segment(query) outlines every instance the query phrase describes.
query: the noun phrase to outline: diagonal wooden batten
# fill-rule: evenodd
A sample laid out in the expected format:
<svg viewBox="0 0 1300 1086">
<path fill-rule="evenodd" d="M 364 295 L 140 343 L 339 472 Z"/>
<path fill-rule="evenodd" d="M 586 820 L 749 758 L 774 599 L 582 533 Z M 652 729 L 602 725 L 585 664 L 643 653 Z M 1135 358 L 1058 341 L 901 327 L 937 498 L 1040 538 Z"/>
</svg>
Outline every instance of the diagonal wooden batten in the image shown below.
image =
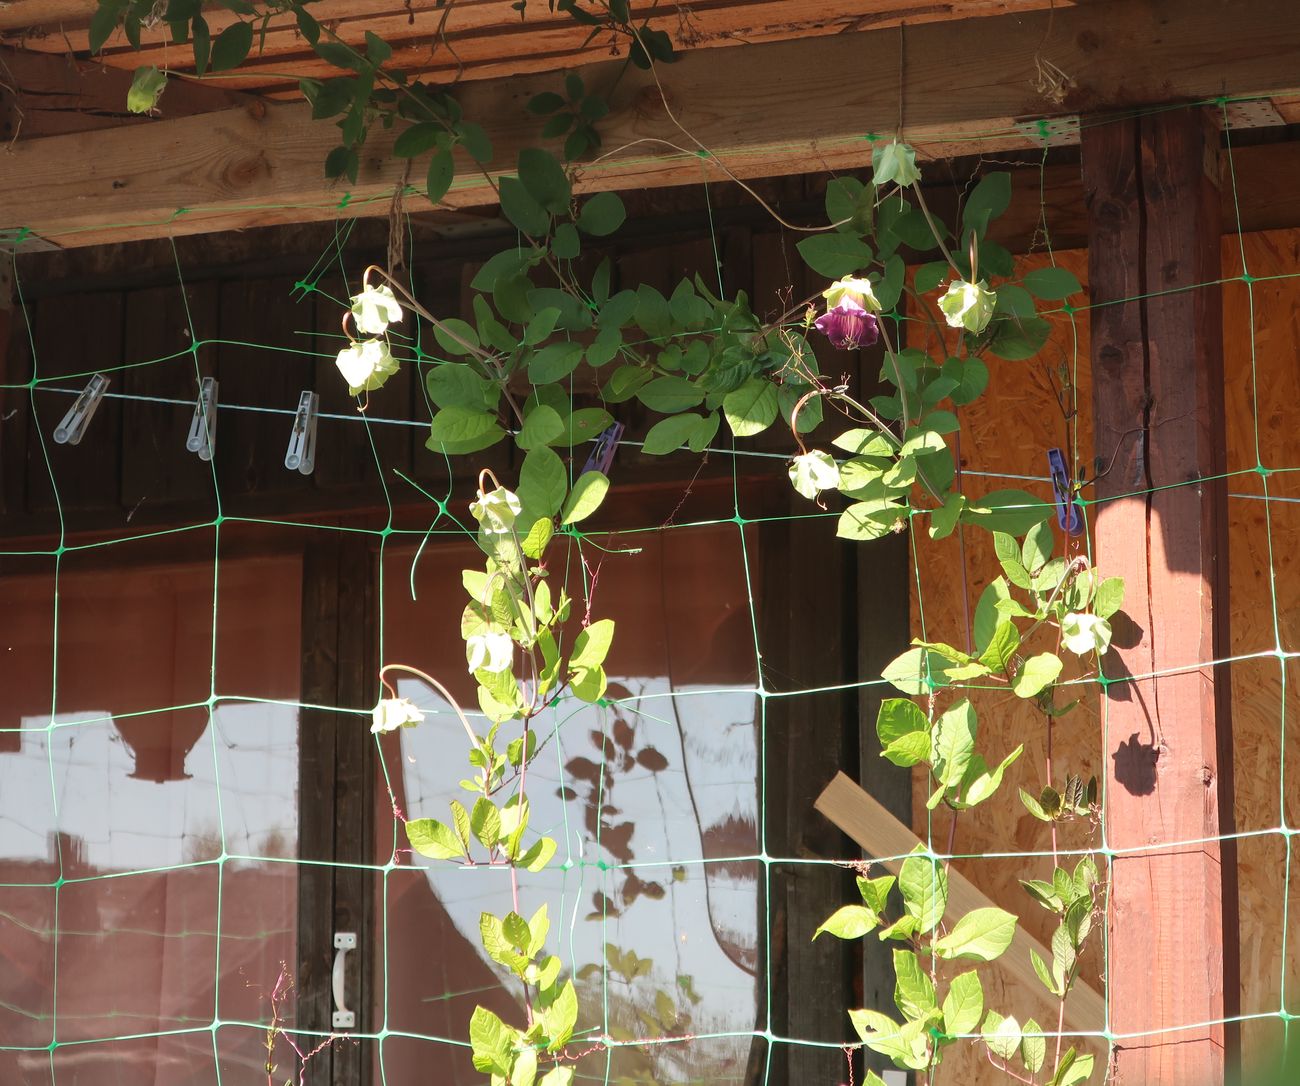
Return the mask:
<svg viewBox="0 0 1300 1086">
<path fill-rule="evenodd" d="M 814 807 L 873 857 L 904 857 L 924 842 L 845 774 L 840 771 L 819 796 Z M 1030 952 L 1037 952 L 1045 962 L 1051 962 L 1051 952 L 1018 924 L 1010 947 L 993 965 L 1013 978 L 1018 990 L 1037 993 L 1054 1016 L 1058 1005 L 1038 980 L 1031 963 Z M 1077 979 L 1065 1003 L 1064 1031 L 1089 1033 L 1104 1030 L 1106 1021 L 1106 1005 L 1101 993 L 1081 979 Z M 948 904 L 952 915 L 961 916 L 974 909 L 994 907 L 994 903 L 960 872 L 950 868 L 948 874 Z M 901 865 L 900 859 L 882 861 L 884 866 L 896 873 Z M 1048 1030 L 1055 1027 L 1055 1017 L 1045 1018 Z"/>
</svg>

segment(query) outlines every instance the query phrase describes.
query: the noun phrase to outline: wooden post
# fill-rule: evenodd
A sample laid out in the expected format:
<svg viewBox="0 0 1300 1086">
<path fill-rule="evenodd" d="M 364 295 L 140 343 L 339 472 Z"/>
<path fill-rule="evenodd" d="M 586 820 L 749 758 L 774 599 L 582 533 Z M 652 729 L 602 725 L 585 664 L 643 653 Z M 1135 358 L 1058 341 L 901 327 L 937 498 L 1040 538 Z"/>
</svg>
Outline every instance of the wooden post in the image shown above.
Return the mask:
<svg viewBox="0 0 1300 1086">
<path fill-rule="evenodd" d="M 1125 621 L 1116 622 L 1115 647 L 1105 659 L 1106 843 L 1112 850 L 1106 974 L 1116 1082 L 1124 1086 L 1219 1086 L 1233 1039 L 1218 1022 L 1235 1013 L 1238 997 L 1235 851 L 1214 838 L 1233 829 L 1228 667 L 1209 664 L 1228 655 L 1226 489 L 1223 478 L 1225 433 L 1220 265 L 1219 139 L 1213 112 L 1191 107 L 1084 125 L 1083 170 L 1089 221 L 1093 401 L 1097 471 L 1096 560 L 1102 575 L 1125 578 Z"/>
</svg>

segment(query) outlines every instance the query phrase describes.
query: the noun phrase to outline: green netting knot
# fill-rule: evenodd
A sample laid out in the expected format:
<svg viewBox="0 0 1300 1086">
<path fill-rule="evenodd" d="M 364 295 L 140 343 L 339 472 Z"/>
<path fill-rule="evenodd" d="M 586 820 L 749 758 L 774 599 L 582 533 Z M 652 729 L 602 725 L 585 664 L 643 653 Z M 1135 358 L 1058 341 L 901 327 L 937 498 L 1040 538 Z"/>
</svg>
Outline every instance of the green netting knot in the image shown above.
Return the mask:
<svg viewBox="0 0 1300 1086">
<path fill-rule="evenodd" d="M 336 206 L 339 209 L 343 209 L 349 206 L 352 199 L 352 193 L 350 192 L 345 193 L 340 201 Z"/>
<path fill-rule="evenodd" d="M 712 157 L 712 153 L 705 149 L 700 149 L 695 152 L 696 157 L 704 159 Z"/>
<path fill-rule="evenodd" d="M 1257 281 L 1255 277 L 1251 276 L 1249 273 L 1244 272 L 1240 277 L 1240 281 L 1248 285 Z"/>
<path fill-rule="evenodd" d="M 1060 311 L 1065 314 L 1071 316 L 1079 311 L 1074 306 L 1067 302 L 1064 302 L 1060 307 Z"/>
<path fill-rule="evenodd" d="M 600 708 L 608 708 L 612 703 L 610 700 L 604 697 L 597 698 L 596 705 Z"/>
<path fill-rule="evenodd" d="M 879 141 L 881 137 L 877 133 L 871 132 L 864 135 L 862 138 L 867 141 L 873 143 Z"/>
</svg>

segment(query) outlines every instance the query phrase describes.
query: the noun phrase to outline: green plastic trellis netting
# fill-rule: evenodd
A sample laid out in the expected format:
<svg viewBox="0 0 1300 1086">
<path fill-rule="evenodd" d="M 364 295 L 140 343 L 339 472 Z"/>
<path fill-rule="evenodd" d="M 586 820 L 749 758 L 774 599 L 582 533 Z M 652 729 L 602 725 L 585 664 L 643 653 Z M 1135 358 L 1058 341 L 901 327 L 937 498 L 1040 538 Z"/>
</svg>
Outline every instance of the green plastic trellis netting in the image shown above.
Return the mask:
<svg viewBox="0 0 1300 1086">
<path fill-rule="evenodd" d="M 40 458 L 33 468 L 61 528 L 52 545 L 3 544 L 0 725 L 0 1080 L 46 1086 L 267 1082 L 267 1028 L 274 1025 L 274 1081 L 298 1080 L 300 1066 L 366 1067 L 377 1084 L 471 1080 L 466 1025 L 475 1002 L 517 1012 L 503 979 L 477 950 L 478 912 L 510 908 L 506 874 L 429 863 L 407 852 L 399 818 L 440 813 L 464 772 L 448 705 L 415 679 L 398 686 L 432 714 L 425 726 L 379 743 L 372 864 L 299 854 L 301 714 L 365 732 L 370 702 L 311 698 L 298 685 L 304 626 L 296 548 L 266 541 L 310 534 L 378 549 L 380 584 L 373 602 L 381 659 L 429 669 L 468 697 L 456 627 L 435 619 L 460 614 L 459 568 L 475 563 L 465 486 L 395 473 L 387 453 L 423 428 L 419 406 L 403 418 L 324 410 L 319 441 L 361 459 L 369 512 L 342 527 L 252 514 L 171 438 L 188 424 L 193 399 L 122 389 L 125 372 L 202 374 L 204 351 L 236 349 L 252 367 L 316 358 L 316 388 L 333 379 L 334 338 L 247 343 L 223 314 L 221 338 L 204 338 L 204 323 L 183 312 L 188 347 L 70 372 L 33 343 L 31 379 L 3 386 L 7 402 L 25 397 Z M 792 1052 L 826 1053 L 845 1082 L 862 1069 L 838 1022 L 819 1037 L 781 1035 L 774 1009 L 799 995 L 774 990 L 774 938 L 798 955 L 812 932 L 775 930 L 768 892 L 782 873 L 832 860 L 774 854 L 762 801 L 772 774 L 766 730 L 774 700 L 821 695 L 763 667 L 757 513 L 742 500 L 742 478 L 785 475 L 785 456 L 719 440 L 709 452 L 732 468 L 731 507 L 720 515 L 669 517 L 566 541 L 560 574 L 581 603 L 620 622 L 615 649 L 631 660 L 599 707 L 564 700 L 540 720 L 533 823 L 560 842 L 553 865 L 520 881 L 521 908 L 549 904 L 554 943 L 581 990 L 580 1036 L 571 1049 L 582 1082 L 753 1083 L 783 1076 Z M 1280 1051 L 1290 1033 L 1291 826 L 1289 670 L 1300 641 L 1291 626 L 1300 580 L 1288 566 L 1300 525 L 1300 450 L 1292 447 L 1296 334 L 1289 317 L 1300 290 L 1300 233 L 1240 234 L 1225 239 L 1235 729 L 1252 754 L 1236 770 L 1244 977 L 1240 1021 L 1247 1065 Z M 50 431 L 93 371 L 115 379 L 106 401 L 132 410 L 133 440 L 156 444 L 158 459 L 183 458 L 205 512 L 177 528 L 84 531 L 79 507 L 63 499 L 95 465 L 52 453 Z M 1045 359 L 998 369 L 962 457 L 970 487 L 1009 478 L 1050 500 L 1044 457 L 987 439 L 1000 411 L 1084 465 L 1092 451 L 1070 420 L 1087 407 L 1086 305 L 1062 306 Z M 320 1000 L 326 977 L 309 994 L 295 977 L 301 872 L 349 872 L 373 915 L 360 935 L 374 964 L 360 1028 L 340 1042 L 298 1020 L 301 1001 Z M 1032 924 L 1035 906 L 1014 887 L 1016 874 L 1050 872 L 1051 848 L 1040 826 L 1022 851 L 1005 815 L 992 827 L 963 825 L 950 846 L 946 819 L 926 824 L 927 845 Z M 915 632 L 949 640 L 954 578 L 963 568 L 974 592 L 992 576 L 991 554 L 931 546 L 919 515 L 912 520 Z M 252 383 L 222 382 L 216 442 L 275 432 L 258 449 L 286 440 L 295 405 L 265 402 Z M 1081 683 L 1079 721 L 1057 759 L 1100 773 L 1105 723 L 1096 683 Z M 332 280 L 357 281 L 342 223 L 335 243 L 302 276 L 295 296 L 328 307 Z M 997 1076 L 974 1039 L 952 1049 L 939 1077 Z M 1061 852 L 1111 858 L 1105 823 L 1062 833 Z M 1103 1021 L 1070 1039 L 1097 1054 L 1100 1081 L 1108 1047 L 1127 1040 Z M 125 320 L 175 319 L 186 270 L 178 259 L 171 310 L 142 306 Z M 1016 781 L 1036 791 L 1043 751 L 1030 741 Z M 1053 252 L 1045 230 L 1027 261 L 1082 260 Z M 1104 936 L 1097 936 L 1091 976 L 1105 975 Z M 1227 100 L 1229 190 L 1238 205 Z M 440 360 L 408 325 L 424 366 Z M 833 533 L 835 512 L 804 513 Z M 369 823 L 335 828 L 360 842 Z M 1017 803 L 1007 785 L 993 804 Z M 396 511 L 420 506 L 423 522 Z"/>
</svg>

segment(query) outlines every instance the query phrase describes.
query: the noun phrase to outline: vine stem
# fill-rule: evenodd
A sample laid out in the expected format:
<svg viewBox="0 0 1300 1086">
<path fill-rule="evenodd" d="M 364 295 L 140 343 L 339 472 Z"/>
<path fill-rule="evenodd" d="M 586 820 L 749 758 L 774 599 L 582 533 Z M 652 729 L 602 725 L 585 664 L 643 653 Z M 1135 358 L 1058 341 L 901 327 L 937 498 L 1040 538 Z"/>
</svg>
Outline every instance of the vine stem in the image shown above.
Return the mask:
<svg viewBox="0 0 1300 1086">
<path fill-rule="evenodd" d="M 913 182 L 911 186 L 915 193 L 920 208 L 943 255 L 950 266 L 960 279 L 962 274 L 937 227 L 927 205 L 919 182 Z"/>
<path fill-rule="evenodd" d="M 425 672 L 409 665 L 398 663 L 390 663 L 382 666 L 379 673 L 380 681 L 393 697 L 397 696 L 396 688 L 385 678 L 390 671 L 403 671 L 419 678 L 433 686 L 452 707 L 463 727 L 472 746 L 482 752 L 486 761 L 487 755 L 456 699 L 442 683 Z"/>
</svg>

